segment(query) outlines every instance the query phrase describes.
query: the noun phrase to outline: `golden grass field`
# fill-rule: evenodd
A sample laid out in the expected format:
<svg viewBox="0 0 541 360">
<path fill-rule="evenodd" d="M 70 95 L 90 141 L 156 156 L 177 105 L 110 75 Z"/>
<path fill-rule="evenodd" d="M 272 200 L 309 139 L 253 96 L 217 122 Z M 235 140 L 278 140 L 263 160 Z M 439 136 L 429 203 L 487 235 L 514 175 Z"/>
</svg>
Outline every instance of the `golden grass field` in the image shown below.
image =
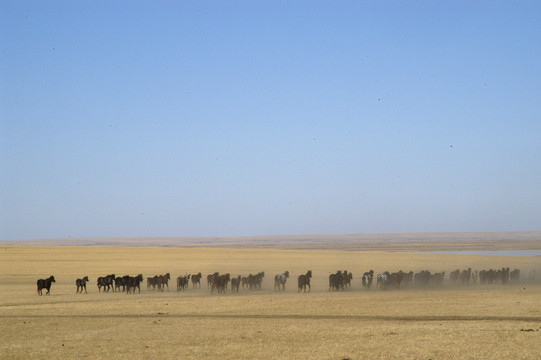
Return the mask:
<svg viewBox="0 0 541 360">
<path fill-rule="evenodd" d="M 529 269 L 537 269 L 538 277 L 541 273 L 541 259 L 537 257 L 518 257 L 429 254 L 401 251 L 368 251 L 209 248 L 190 247 L 1 246 L 0 251 L 0 359 L 58 358 L 123 359 L 480 359 L 541 359 L 541 284 L 524 281 L 519 284 L 499 285 L 451 286 L 447 276 L 443 289 L 407 289 L 383 291 L 362 289 L 360 278 L 363 272 L 373 268 L 376 272 L 406 270 L 450 271 L 457 269 L 521 268 L 523 279 Z M 202 272 L 204 276 L 217 271 L 235 276 L 266 271 L 262 291 L 241 290 L 239 294 L 211 294 L 203 278 L 201 288 L 177 293 L 175 279 L 180 274 Z M 112 273 L 119 275 L 142 273 L 145 278 L 140 294 L 98 293 L 96 278 Z M 354 276 L 351 289 L 341 292 L 328 292 L 328 274 L 339 270 L 350 270 Z M 170 290 L 162 293 L 146 290 L 146 277 L 171 272 Z M 298 293 L 296 286 L 297 275 L 313 270 L 312 293 Z M 286 270 L 292 273 L 284 293 L 273 292 L 273 276 Z M 55 276 L 50 295 L 37 296 L 36 279 Z M 89 275 L 88 294 L 75 294 L 75 279 Z"/>
</svg>

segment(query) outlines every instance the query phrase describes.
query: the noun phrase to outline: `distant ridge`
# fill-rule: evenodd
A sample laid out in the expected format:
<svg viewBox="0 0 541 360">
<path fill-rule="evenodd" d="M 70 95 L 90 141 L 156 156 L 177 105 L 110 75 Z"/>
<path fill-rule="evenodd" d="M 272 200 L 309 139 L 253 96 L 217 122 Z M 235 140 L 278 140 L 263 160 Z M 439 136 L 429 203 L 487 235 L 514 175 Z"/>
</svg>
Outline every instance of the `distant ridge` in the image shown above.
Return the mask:
<svg viewBox="0 0 541 360">
<path fill-rule="evenodd" d="M 541 230 L 524 232 L 468 232 L 416 233 L 362 234 L 306 235 L 280 235 L 258 236 L 224 237 L 122 237 L 100 238 L 64 238 L 44 239 L 0 240 L 0 246 L 14 245 L 29 246 L 144 246 L 167 247 L 219 247 L 242 248 L 319 249 L 354 250 L 394 250 L 398 251 L 421 250 L 427 251 L 436 250 L 496 250 L 503 249 L 534 250 L 541 249 Z"/>
</svg>

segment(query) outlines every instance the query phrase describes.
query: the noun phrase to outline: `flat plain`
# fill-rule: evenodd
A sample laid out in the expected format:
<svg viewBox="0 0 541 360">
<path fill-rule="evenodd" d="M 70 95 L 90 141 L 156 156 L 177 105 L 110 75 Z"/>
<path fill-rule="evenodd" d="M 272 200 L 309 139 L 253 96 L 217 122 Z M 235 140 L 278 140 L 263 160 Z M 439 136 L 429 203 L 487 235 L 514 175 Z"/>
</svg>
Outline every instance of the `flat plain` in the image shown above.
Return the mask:
<svg viewBox="0 0 541 360">
<path fill-rule="evenodd" d="M 541 275 L 541 259 L 537 257 L 493 256 L 421 253 L 410 251 L 403 245 L 396 251 L 341 250 L 339 244 L 331 249 L 312 249 L 228 247 L 60 246 L 0 246 L 0 359 L 53 358 L 194 359 L 539 359 L 541 355 L 541 283 L 526 280 L 528 271 L 534 269 Z M 438 289 L 413 287 L 382 291 L 373 287 L 368 291 L 361 286 L 361 274 L 371 269 L 378 273 L 385 271 L 446 271 L 444 286 Z M 469 268 L 480 270 L 506 267 L 522 269 L 519 283 L 460 286 L 451 284 L 448 275 L 451 270 Z M 216 271 L 236 276 L 265 271 L 262 290 L 241 289 L 239 293 L 211 294 L 204 277 Z M 98 292 L 96 277 L 112 274 L 144 275 L 141 293 Z M 328 276 L 338 270 L 347 270 L 353 273 L 352 286 L 344 291 L 329 291 Z M 175 280 L 178 275 L 203 273 L 202 287 L 177 293 Z M 170 289 L 163 292 L 147 290 L 146 277 L 171 273 Z M 308 270 L 313 272 L 311 293 L 297 292 L 297 276 Z M 56 276 L 49 295 L 39 296 L 36 291 L 36 279 Z M 291 273 L 284 292 L 275 292 L 273 277 L 287 270 Z M 89 276 L 88 294 L 76 294 L 75 279 Z M 503 243 L 502 248 L 513 248 Z"/>
</svg>

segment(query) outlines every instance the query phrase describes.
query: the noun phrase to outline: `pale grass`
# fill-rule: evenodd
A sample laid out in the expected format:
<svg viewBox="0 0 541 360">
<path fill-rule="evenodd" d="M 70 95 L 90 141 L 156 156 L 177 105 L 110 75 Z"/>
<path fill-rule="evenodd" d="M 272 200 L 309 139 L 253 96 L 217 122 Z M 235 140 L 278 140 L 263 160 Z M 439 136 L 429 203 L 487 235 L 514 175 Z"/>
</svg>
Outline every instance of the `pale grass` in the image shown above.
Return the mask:
<svg viewBox="0 0 541 360">
<path fill-rule="evenodd" d="M 470 266 L 475 269 L 499 268 L 503 266 L 522 269 L 524 277 L 527 270 L 540 267 L 540 258 L 424 254 L 400 252 L 373 252 L 315 250 L 90 247 L 0 247 L 0 359 L 54 358 L 125 359 L 344 359 L 539 359 L 541 355 L 541 285 L 524 282 L 517 285 L 452 286 L 447 282 L 442 290 L 403 289 L 398 291 L 364 291 L 360 281 L 361 273 L 373 268 L 376 272 L 406 270 L 449 271 Z M 176 292 L 175 279 L 179 274 L 200 272 L 205 276 L 215 271 L 246 275 L 262 271 L 266 273 L 261 291 L 241 290 L 240 294 L 211 294 L 203 278 L 201 289 Z M 147 291 L 145 279 L 140 294 L 98 293 L 96 277 L 112 273 L 150 276 L 168 272 L 172 274 L 171 289 L 162 293 Z M 328 292 L 328 274 L 340 269 L 354 272 L 353 287 L 345 292 Z M 311 293 L 297 293 L 296 277 L 309 269 L 314 273 Z M 37 296 L 35 280 L 53 275 L 56 279 L 49 296 Z M 286 270 L 292 274 L 283 293 L 273 292 L 273 276 Z M 75 278 L 89 275 L 88 294 L 75 295 Z"/>
</svg>

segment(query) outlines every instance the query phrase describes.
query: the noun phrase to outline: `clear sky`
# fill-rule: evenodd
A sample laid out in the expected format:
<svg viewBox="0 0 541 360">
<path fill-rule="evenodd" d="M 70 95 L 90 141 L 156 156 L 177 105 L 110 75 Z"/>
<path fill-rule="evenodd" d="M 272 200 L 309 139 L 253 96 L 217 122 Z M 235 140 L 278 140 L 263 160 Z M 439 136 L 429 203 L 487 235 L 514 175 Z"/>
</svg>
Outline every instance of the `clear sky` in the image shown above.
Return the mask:
<svg viewBox="0 0 541 360">
<path fill-rule="evenodd" d="M 541 1 L 53 1 L 0 1 L 0 239 L 131 236 L 210 236 L 457 231 L 519 231 L 541 230 Z"/>
</svg>

